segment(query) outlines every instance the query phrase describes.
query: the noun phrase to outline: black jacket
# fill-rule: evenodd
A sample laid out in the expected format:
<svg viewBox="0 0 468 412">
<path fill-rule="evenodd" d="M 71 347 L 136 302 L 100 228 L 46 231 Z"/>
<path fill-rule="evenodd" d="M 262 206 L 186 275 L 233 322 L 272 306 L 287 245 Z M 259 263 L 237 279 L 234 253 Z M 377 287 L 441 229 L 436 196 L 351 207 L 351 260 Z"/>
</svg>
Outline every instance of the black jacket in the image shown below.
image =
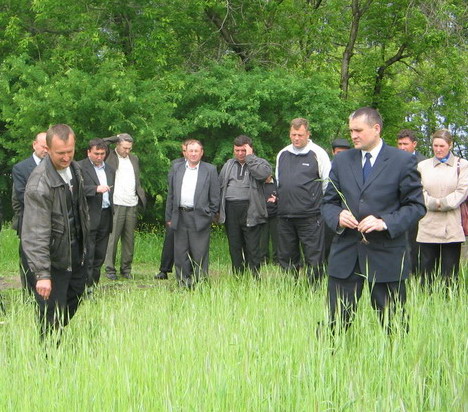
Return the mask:
<svg viewBox="0 0 468 412">
<path fill-rule="evenodd" d="M 38 279 L 51 279 L 51 267 L 61 270 L 71 269 L 72 265 L 71 244 L 71 231 L 68 217 L 67 198 L 66 191 L 70 189 L 55 169 L 48 157 L 32 171 L 26 187 L 24 199 L 24 210 L 22 230 L 22 246 L 27 258 L 29 266 Z M 78 186 L 76 191 L 77 195 L 81 233 L 79 233 L 81 258 L 83 264 L 86 252 L 86 246 L 89 230 L 89 220 L 88 209 L 85 194 L 82 174 L 78 163 L 72 162 L 71 167 L 75 182 Z"/>
</svg>

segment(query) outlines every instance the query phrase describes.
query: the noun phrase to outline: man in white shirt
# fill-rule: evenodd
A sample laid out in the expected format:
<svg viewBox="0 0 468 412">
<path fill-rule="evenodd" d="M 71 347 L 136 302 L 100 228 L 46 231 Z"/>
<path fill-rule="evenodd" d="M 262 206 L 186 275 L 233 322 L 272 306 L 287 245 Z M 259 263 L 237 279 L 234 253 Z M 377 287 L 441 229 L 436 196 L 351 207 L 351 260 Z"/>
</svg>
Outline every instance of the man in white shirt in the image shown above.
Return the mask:
<svg viewBox="0 0 468 412">
<path fill-rule="evenodd" d="M 128 134 L 120 134 L 103 140 L 111 142 L 117 142 L 115 150 L 111 150 L 105 162 L 116 171 L 113 198 L 114 207 L 113 224 L 113 229 L 109 241 L 106 255 L 105 266 L 106 276 L 112 280 L 117 280 L 117 275 L 115 265 L 117 249 L 119 238 L 121 241 L 121 255 L 120 272 L 121 276 L 128 279 L 131 275 L 134 250 L 134 236 L 137 220 L 138 205 L 146 207 L 146 197 L 140 182 L 140 174 L 139 161 L 137 157 L 131 153 L 133 146 L 133 138 Z"/>
<path fill-rule="evenodd" d="M 169 181 L 168 196 L 166 206 L 166 222 L 174 231 L 174 260 L 177 278 L 180 286 L 191 288 L 200 280 L 208 274 L 211 223 L 219 208 L 220 193 L 218 175 L 215 166 L 201 161 L 203 154 L 203 147 L 200 141 L 192 140 L 187 142 L 186 151 L 186 161 L 175 164 L 169 175 Z"/>
</svg>

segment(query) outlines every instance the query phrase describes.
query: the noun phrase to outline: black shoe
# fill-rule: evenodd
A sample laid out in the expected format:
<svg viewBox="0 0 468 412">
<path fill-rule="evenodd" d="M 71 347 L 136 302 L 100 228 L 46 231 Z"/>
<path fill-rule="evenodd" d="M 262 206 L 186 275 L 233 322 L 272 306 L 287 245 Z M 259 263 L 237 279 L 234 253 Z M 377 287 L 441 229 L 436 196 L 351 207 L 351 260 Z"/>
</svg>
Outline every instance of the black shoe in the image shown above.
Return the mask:
<svg viewBox="0 0 468 412">
<path fill-rule="evenodd" d="M 161 272 L 155 275 L 154 278 L 154 279 L 163 280 L 167 280 L 168 278 L 168 276 L 166 272 L 161 271 Z"/>
<path fill-rule="evenodd" d="M 121 273 L 121 276 L 126 279 L 131 279 L 131 274 L 125 274 Z"/>
<path fill-rule="evenodd" d="M 111 280 L 117 280 L 117 277 L 115 273 L 109 273 L 105 275 L 107 276 L 106 277 Z"/>
</svg>

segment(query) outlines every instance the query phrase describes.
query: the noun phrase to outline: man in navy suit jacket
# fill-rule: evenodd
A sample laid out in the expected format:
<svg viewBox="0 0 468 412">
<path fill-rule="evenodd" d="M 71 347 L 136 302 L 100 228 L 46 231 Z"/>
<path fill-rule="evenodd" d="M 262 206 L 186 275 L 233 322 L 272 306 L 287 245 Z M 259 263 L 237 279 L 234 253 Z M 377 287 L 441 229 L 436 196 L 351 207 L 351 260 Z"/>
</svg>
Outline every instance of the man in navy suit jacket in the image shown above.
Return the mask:
<svg viewBox="0 0 468 412">
<path fill-rule="evenodd" d="M 181 286 L 191 288 L 203 277 L 208 274 L 210 233 L 212 220 L 219 210 L 220 190 L 218 176 L 215 166 L 201 161 L 203 154 L 203 146 L 198 140 L 187 141 L 186 150 L 186 161 L 174 164 L 169 175 L 168 197 L 166 204 L 166 222 L 174 231 L 174 260 L 176 271 L 176 276 Z"/>
<path fill-rule="evenodd" d="M 46 133 L 42 132 L 37 134 L 32 144 L 34 151 L 31 156 L 16 164 L 12 170 L 13 185 L 12 196 L 12 204 L 15 215 L 12 226 L 16 230 L 19 237 L 21 238 L 21 232 L 24 208 L 24 195 L 27 182 L 31 173 L 47 154 Z M 19 245 L 20 269 L 20 279 L 24 290 L 29 290 L 27 279 L 29 268 L 26 257 L 22 249 L 21 241 Z"/>
<path fill-rule="evenodd" d="M 115 175 L 115 170 L 108 164 L 104 162 L 108 145 L 101 139 L 94 139 L 89 142 L 87 151 L 88 157 L 78 162 L 82 170 L 84 182 L 84 189 L 87 200 L 90 218 L 90 232 L 88 240 L 87 267 L 87 283 L 88 289 L 99 282 L 101 268 L 105 260 L 109 237 L 109 235 L 112 230 L 113 219 L 112 214 L 113 205 L 112 198 Z"/>
<path fill-rule="evenodd" d="M 382 119 L 377 110 L 370 108 L 360 108 L 349 117 L 349 128 L 355 148 L 338 154 L 333 161 L 329 184 L 326 191 L 322 210 L 326 223 L 335 233 L 331 248 L 329 260 L 329 277 L 328 290 L 331 322 L 332 328 L 336 324 L 337 316 L 341 316 L 342 325 L 346 328 L 350 325 L 366 279 L 369 284 L 372 305 L 378 312 L 383 323 L 386 309 L 392 315 L 397 303 L 404 305 L 406 298 L 405 280 L 409 272 L 409 261 L 406 255 L 406 231 L 416 223 L 425 213 L 425 209 L 420 178 L 416 165 L 416 159 L 408 153 L 386 145 L 380 137 L 382 129 Z"/>
</svg>

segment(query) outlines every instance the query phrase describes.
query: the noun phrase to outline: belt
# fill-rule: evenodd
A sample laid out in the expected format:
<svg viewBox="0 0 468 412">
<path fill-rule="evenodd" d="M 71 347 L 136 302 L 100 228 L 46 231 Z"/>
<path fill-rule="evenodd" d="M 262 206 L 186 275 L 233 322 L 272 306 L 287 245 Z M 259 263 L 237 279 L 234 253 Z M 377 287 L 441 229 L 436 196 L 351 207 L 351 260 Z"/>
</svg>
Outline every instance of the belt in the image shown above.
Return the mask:
<svg viewBox="0 0 468 412">
<path fill-rule="evenodd" d="M 192 207 L 179 207 L 179 211 L 186 212 L 190 212 L 194 211 L 194 208 Z"/>
</svg>

